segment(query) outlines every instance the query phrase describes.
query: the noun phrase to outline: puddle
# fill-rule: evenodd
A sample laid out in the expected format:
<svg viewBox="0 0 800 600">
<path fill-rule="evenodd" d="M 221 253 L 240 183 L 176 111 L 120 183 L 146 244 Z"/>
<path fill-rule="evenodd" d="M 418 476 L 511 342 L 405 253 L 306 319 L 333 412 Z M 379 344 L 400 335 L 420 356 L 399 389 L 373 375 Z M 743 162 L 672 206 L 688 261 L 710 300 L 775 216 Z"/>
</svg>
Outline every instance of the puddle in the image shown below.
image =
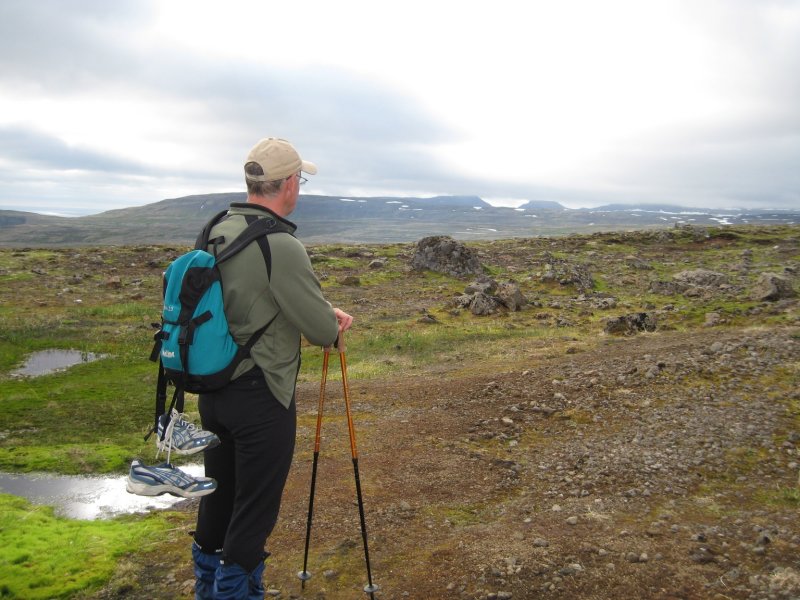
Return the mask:
<svg viewBox="0 0 800 600">
<path fill-rule="evenodd" d="M 76 350 L 69 350 L 50 349 L 42 351 L 36 352 L 28 356 L 23 366 L 11 373 L 12 376 L 19 377 L 33 377 L 51 373 L 68 368 L 69 367 L 78 364 L 91 362 L 109 356 L 105 354 L 97 354 L 90 352 L 83 352 Z"/>
<path fill-rule="evenodd" d="M 18 474 L 0 473 L 0 493 L 11 494 L 23 497 L 34 503 L 54 506 L 56 514 L 75 519 L 90 520 L 103 519 L 122 514 L 147 512 L 151 510 L 167 508 L 184 499 L 167 494 L 153 497 L 144 497 L 126 492 L 125 484 L 127 476 L 110 477 L 67 476 L 44 474 Z M 203 464 L 180 465 L 180 469 L 194 476 L 204 475 Z"/>
</svg>

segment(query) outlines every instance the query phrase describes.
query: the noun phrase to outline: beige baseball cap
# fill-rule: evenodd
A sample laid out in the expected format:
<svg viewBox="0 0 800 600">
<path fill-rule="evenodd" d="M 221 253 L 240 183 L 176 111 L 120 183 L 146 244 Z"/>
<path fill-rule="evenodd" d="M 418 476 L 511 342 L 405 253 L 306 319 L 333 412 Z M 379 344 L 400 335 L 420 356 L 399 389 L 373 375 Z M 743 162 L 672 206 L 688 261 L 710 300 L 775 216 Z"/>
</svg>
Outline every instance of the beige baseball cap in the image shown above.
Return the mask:
<svg viewBox="0 0 800 600">
<path fill-rule="evenodd" d="M 317 167 L 312 163 L 301 159 L 297 151 L 287 140 L 271 137 L 260 140 L 251 150 L 247 157 L 245 164 L 252 162 L 259 163 L 265 175 L 252 175 L 245 173 L 246 180 L 259 182 L 274 181 L 286 178 L 300 171 L 313 175 L 317 173 Z"/>
</svg>

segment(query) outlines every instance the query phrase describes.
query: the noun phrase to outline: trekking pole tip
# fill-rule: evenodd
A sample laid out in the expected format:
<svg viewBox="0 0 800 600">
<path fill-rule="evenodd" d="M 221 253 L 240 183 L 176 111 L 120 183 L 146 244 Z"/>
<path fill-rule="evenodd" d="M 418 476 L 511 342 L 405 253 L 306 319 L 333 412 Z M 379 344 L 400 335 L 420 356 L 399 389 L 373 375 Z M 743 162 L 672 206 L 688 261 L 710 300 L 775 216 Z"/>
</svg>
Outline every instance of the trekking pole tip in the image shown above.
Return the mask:
<svg viewBox="0 0 800 600">
<path fill-rule="evenodd" d="M 302 581 L 304 582 L 310 579 L 311 579 L 312 575 L 307 571 L 304 570 L 297 573 L 297 577 Z"/>
<path fill-rule="evenodd" d="M 380 589 L 378 585 L 376 584 L 366 584 L 363 589 L 365 593 L 369 594 L 373 594 L 379 590 Z"/>
</svg>

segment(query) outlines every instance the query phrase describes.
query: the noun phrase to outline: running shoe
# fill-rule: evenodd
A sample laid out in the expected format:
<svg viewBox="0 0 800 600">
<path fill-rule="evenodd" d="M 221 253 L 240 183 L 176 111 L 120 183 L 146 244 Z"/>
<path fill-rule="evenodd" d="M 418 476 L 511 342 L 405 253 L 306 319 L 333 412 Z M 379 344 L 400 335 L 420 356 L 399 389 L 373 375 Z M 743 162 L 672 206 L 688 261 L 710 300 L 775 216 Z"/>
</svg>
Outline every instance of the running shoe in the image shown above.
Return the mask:
<svg viewBox="0 0 800 600">
<path fill-rule="evenodd" d="M 156 444 L 159 451 L 174 451 L 178 454 L 185 455 L 190 455 L 219 445 L 220 441 L 216 434 L 199 428 L 194 424 L 186 420 L 184 415 L 173 408 L 170 415 L 164 414 L 159 417 L 156 439 Z M 166 434 L 163 433 L 166 423 Z"/>
<path fill-rule="evenodd" d="M 217 483 L 214 479 L 206 477 L 194 477 L 168 463 L 151 466 L 144 465 L 138 460 L 134 460 L 131 465 L 126 483 L 126 490 L 131 493 L 143 496 L 156 496 L 166 493 L 185 498 L 193 498 L 207 495 L 215 491 L 217 487 Z"/>
</svg>

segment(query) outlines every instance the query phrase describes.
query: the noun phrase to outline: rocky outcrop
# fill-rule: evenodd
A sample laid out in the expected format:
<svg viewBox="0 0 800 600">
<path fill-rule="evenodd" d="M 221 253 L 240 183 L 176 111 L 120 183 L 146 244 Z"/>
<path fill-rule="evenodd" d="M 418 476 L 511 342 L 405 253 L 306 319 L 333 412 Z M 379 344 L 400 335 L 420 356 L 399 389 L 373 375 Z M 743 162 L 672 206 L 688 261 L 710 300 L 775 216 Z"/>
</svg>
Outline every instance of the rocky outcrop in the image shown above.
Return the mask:
<svg viewBox="0 0 800 600">
<path fill-rule="evenodd" d="M 679 272 L 673 276 L 674 282 L 680 286 L 691 287 L 718 287 L 723 284 L 727 284 L 729 280 L 728 276 L 724 274 L 704 269 L 693 269 Z"/>
<path fill-rule="evenodd" d="M 612 318 L 607 320 L 604 329 L 605 332 L 613 335 L 633 335 L 640 332 L 645 331 L 651 332 L 656 330 L 657 323 L 655 317 L 648 313 L 635 313 Z"/>
<path fill-rule="evenodd" d="M 463 296 L 456 297 L 453 303 L 456 307 L 468 309 L 477 316 L 483 316 L 492 314 L 503 308 L 512 311 L 520 311 L 528 302 L 517 283 L 513 281 L 500 283 L 487 276 L 483 276 L 466 286 Z"/>
<path fill-rule="evenodd" d="M 463 244 L 447 236 L 433 236 L 424 238 L 418 242 L 411 264 L 412 268 L 416 270 L 430 270 L 456 277 L 463 277 L 482 274 L 484 270 L 478 259 L 477 255 Z"/>
<path fill-rule="evenodd" d="M 566 260 L 555 257 L 549 253 L 543 254 L 544 268 L 545 270 L 541 278 L 543 282 L 557 282 L 562 285 L 573 285 L 577 291 L 583 293 L 593 290 L 595 283 L 593 277 L 586 266 L 579 264 L 573 264 Z"/>
<path fill-rule="evenodd" d="M 664 295 L 673 295 L 682 294 L 688 296 L 696 296 L 702 294 L 710 294 L 723 291 L 729 287 L 729 277 L 725 274 L 703 269 L 685 270 L 674 274 L 671 281 L 651 281 L 649 291 Z"/>
</svg>

